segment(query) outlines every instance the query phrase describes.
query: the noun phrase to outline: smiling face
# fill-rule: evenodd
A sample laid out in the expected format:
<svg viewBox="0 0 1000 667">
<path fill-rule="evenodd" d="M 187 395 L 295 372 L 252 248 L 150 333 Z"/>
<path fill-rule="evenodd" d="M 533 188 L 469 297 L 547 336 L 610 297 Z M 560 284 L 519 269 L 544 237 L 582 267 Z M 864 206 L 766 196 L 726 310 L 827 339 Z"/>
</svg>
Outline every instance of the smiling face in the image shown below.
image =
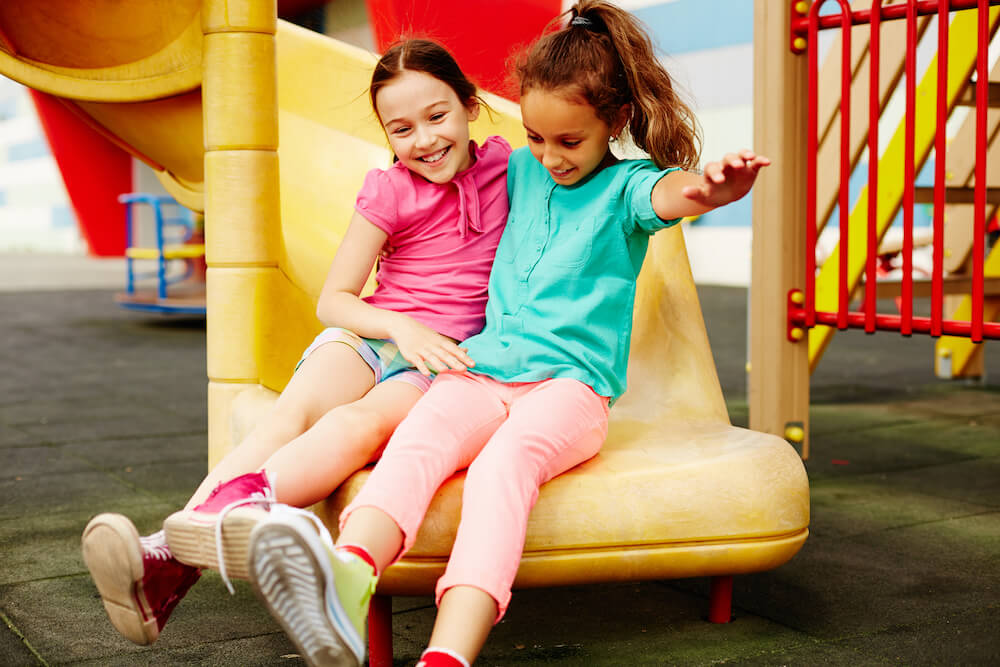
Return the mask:
<svg viewBox="0 0 1000 667">
<path fill-rule="evenodd" d="M 523 94 L 520 101 L 523 123 L 527 133 L 528 145 L 533 155 L 547 170 L 557 184 L 566 186 L 575 184 L 598 168 L 609 154 L 608 144 L 611 137 L 621 131 L 625 121 L 613 128 L 597 116 L 594 107 L 569 95 L 564 91 L 554 91 L 531 88 Z"/>
<path fill-rule="evenodd" d="M 469 149 L 469 123 L 478 117 L 479 105 L 473 102 L 470 109 L 465 106 L 451 87 L 442 81 L 423 72 L 405 70 L 380 89 L 375 97 L 376 109 L 394 154 L 407 168 L 433 183 L 445 183 L 472 164 Z"/>
</svg>

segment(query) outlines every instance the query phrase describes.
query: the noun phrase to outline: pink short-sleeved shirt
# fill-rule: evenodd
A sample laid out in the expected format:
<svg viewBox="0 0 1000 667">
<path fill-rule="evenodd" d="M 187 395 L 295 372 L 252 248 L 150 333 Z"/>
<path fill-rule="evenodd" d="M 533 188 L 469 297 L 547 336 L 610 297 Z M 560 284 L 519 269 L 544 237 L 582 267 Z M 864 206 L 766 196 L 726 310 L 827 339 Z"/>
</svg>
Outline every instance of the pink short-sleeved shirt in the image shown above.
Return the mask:
<svg viewBox="0 0 1000 667">
<path fill-rule="evenodd" d="M 386 254 L 379 260 L 376 291 L 363 300 L 374 306 L 404 313 L 442 334 L 460 341 L 480 331 L 484 327 L 488 280 L 496 249 L 506 223 L 509 208 L 506 182 L 507 160 L 512 148 L 502 137 L 489 137 L 481 147 L 470 141 L 475 163 L 445 184 L 432 183 L 411 172 L 398 162 L 388 169 L 370 171 L 356 200 L 355 211 L 387 233 Z"/>
</svg>

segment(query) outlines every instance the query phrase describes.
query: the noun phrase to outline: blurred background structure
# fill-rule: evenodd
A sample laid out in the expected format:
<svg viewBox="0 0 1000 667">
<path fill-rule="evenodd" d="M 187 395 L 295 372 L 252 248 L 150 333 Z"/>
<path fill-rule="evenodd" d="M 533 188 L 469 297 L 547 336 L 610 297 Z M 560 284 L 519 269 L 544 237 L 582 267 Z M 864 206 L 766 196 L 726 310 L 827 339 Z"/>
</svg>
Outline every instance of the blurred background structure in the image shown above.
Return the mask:
<svg viewBox="0 0 1000 667">
<path fill-rule="evenodd" d="M 102 142 L 71 123 L 72 119 L 10 79 L 0 78 L 0 255 L 44 254 L 66 256 L 69 264 L 79 256 L 122 257 L 125 251 L 125 213 L 116 196 L 128 192 L 167 194 L 147 165 Z M 753 26 L 752 3 L 723 0 L 627 0 L 617 3 L 629 9 L 649 27 L 666 62 L 695 109 L 705 135 L 704 159 L 715 159 L 728 149 L 752 144 Z M 408 19 L 407 11 L 441 25 L 443 31 L 468 32 L 466 14 L 427 16 L 435 11 L 435 2 L 377 2 L 373 0 L 284 0 L 278 4 L 281 17 L 370 51 Z M 708 214 L 685 229 L 696 282 L 703 284 L 748 285 L 750 258 L 750 200 Z M 461 61 L 485 89 L 510 97 L 514 92 L 510 79 L 497 73 L 506 70 L 494 54 L 502 47 L 488 39 L 503 32 L 474 30 L 481 52 L 458 53 Z M 495 15 L 525 21 L 525 11 L 535 11 L 534 24 L 542 25 L 561 9 L 559 0 L 552 0 L 551 7 L 539 2 L 511 3 Z M 73 167 L 66 142 L 80 141 L 82 136 L 96 147 L 89 150 L 87 163 Z M 139 242 L 150 240 L 152 221 L 149 212 L 138 213 Z M 92 170 L 95 150 L 103 150 L 105 157 L 98 168 Z M 518 45 L 509 45 L 508 51 L 515 52 Z"/>
</svg>

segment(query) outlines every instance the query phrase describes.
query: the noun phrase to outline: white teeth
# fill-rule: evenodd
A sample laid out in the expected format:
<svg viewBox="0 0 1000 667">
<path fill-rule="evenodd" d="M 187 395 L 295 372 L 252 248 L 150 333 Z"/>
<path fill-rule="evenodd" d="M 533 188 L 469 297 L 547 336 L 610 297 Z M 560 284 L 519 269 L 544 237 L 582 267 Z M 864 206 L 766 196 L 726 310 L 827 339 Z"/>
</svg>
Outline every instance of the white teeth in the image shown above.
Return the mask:
<svg viewBox="0 0 1000 667">
<path fill-rule="evenodd" d="M 422 161 L 426 163 L 433 163 L 437 162 L 442 159 L 448 150 L 448 147 L 436 153 L 418 158 Z"/>
</svg>

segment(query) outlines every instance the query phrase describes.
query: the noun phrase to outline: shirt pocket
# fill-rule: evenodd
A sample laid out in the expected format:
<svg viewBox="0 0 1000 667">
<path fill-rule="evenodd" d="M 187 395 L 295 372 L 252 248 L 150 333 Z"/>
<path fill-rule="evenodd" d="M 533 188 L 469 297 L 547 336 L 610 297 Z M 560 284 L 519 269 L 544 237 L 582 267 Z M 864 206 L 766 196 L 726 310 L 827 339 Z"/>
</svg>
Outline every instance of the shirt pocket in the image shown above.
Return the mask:
<svg viewBox="0 0 1000 667">
<path fill-rule="evenodd" d="M 597 218 L 591 216 L 587 217 L 583 216 L 563 222 L 558 229 L 549 239 L 545 248 L 543 260 L 554 267 L 573 269 L 581 268 L 590 261 L 592 252 Z"/>
<path fill-rule="evenodd" d="M 495 257 L 496 261 L 510 264 L 514 262 L 528 237 L 529 230 L 534 226 L 529 218 L 520 218 L 516 219 L 510 218 L 505 228 L 498 245 Z"/>
</svg>

